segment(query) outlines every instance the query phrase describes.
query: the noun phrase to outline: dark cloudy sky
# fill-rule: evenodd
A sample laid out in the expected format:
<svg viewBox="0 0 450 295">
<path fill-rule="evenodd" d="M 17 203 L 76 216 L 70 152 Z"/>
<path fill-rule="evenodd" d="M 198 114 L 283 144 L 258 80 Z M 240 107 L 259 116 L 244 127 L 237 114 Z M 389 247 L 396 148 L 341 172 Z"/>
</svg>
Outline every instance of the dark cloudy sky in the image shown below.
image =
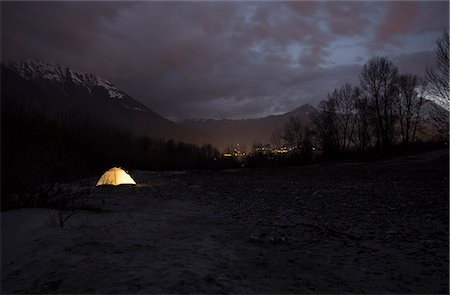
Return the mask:
<svg viewBox="0 0 450 295">
<path fill-rule="evenodd" d="M 373 55 L 388 56 L 396 63 L 401 71 L 422 74 L 426 66 L 434 63 L 433 51 L 436 40 L 449 25 L 449 5 L 447 1 L 381 2 L 370 1 L 366 2 L 295 2 L 50 2 L 28 2 L 1 3 L 2 61 L 30 59 L 60 63 L 81 71 L 91 72 L 107 78 L 120 88 L 166 117 L 177 120 L 194 117 L 231 118 L 254 117 L 285 112 L 307 102 L 314 104 L 325 98 L 329 91 L 347 81 L 356 83 L 362 65 Z"/>
</svg>

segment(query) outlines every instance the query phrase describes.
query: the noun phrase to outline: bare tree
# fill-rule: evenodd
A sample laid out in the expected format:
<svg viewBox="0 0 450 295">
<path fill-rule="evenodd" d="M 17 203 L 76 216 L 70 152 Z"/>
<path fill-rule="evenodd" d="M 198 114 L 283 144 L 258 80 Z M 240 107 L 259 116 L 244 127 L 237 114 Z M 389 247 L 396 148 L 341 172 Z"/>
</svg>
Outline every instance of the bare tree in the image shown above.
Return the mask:
<svg viewBox="0 0 450 295">
<path fill-rule="evenodd" d="M 350 150 L 353 134 L 355 130 L 355 97 L 359 95 L 359 89 L 353 87 L 350 83 L 346 83 L 339 89 L 335 89 L 328 97 L 328 102 L 326 105 L 328 108 L 327 112 L 329 112 L 332 118 L 332 123 L 336 126 L 332 129 L 336 131 L 336 139 L 339 146 L 339 150 L 344 153 Z"/>
<path fill-rule="evenodd" d="M 278 148 L 282 147 L 284 143 L 283 136 L 283 129 L 281 128 L 276 128 L 272 133 L 270 140 L 273 145 L 277 148 Z"/>
<path fill-rule="evenodd" d="M 394 137 L 394 124 L 395 118 L 394 109 L 394 105 L 397 89 L 397 81 L 398 69 L 391 61 L 384 57 L 373 57 L 368 63 L 364 65 L 360 77 L 361 88 L 373 106 L 375 113 L 375 130 L 377 141 L 377 146 L 383 146 L 384 148 L 388 148 L 392 145 Z"/>
<path fill-rule="evenodd" d="M 399 122 L 401 138 L 403 144 L 408 144 L 415 140 L 416 132 L 421 118 L 420 111 L 424 101 L 424 97 L 419 92 L 419 88 L 421 83 L 419 78 L 417 76 L 409 74 L 403 74 L 398 77 L 398 98 L 396 102 L 396 111 Z"/>
<path fill-rule="evenodd" d="M 432 96 L 442 105 L 448 109 L 450 101 L 449 69 L 449 35 L 447 30 L 440 39 L 436 41 L 437 48 L 435 49 L 436 59 L 436 68 L 427 68 L 427 80 L 429 83 L 429 91 Z"/>
<path fill-rule="evenodd" d="M 449 72 L 449 35 L 447 30 L 441 38 L 436 41 L 437 46 L 435 50 L 436 58 L 436 68 L 427 68 L 427 74 L 428 90 L 433 99 L 440 107 L 434 107 L 431 116 L 433 120 L 433 124 L 439 136 L 448 141 L 449 125 L 450 97 Z"/>
<path fill-rule="evenodd" d="M 336 126 L 334 123 L 334 115 L 332 111 L 333 107 L 329 100 L 325 100 L 320 102 L 318 107 L 319 113 L 313 117 L 312 121 L 317 132 L 318 138 L 322 151 L 326 154 L 331 155 L 336 154 L 339 150 L 339 145 L 338 141 L 336 137 L 337 135 Z"/>
<path fill-rule="evenodd" d="M 289 122 L 285 124 L 283 132 L 283 139 L 291 146 L 295 147 L 296 153 L 304 160 L 311 160 L 313 141 L 313 132 L 311 126 L 299 117 L 298 116 L 294 116 L 289 118 Z"/>
<path fill-rule="evenodd" d="M 368 139 L 367 108 L 361 108 L 364 106 L 360 100 L 361 96 L 361 92 L 359 87 L 354 87 L 346 82 L 343 86 L 329 94 L 327 100 L 320 103 L 319 107 L 320 113 L 314 120 L 315 124 L 323 150 L 328 153 L 334 153 L 338 152 L 345 153 L 354 148 L 360 150 L 364 150 L 368 143 Z M 360 111 L 364 111 L 360 116 Z"/>
<path fill-rule="evenodd" d="M 375 121 L 373 118 L 374 114 L 372 107 L 369 102 L 369 100 L 366 96 L 362 94 L 359 88 L 356 88 L 355 91 L 354 101 L 355 113 L 354 128 L 355 130 L 353 134 L 352 140 L 355 145 L 356 149 L 361 152 L 365 152 L 367 148 L 371 147 L 373 129 L 371 123 Z"/>
</svg>

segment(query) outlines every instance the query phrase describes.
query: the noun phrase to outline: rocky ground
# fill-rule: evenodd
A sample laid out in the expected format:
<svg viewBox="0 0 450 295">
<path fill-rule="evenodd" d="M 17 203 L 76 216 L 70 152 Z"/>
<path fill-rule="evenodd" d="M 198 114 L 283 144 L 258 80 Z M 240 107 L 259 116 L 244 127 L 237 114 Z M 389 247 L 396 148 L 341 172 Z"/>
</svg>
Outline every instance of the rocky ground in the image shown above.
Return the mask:
<svg viewBox="0 0 450 295">
<path fill-rule="evenodd" d="M 70 218 L 62 229 L 49 218 L 56 213 L 45 209 L 25 209 L 2 212 L 2 278 L 1 293 L 277 293 L 449 293 L 449 206 L 448 151 L 439 151 L 373 163 L 334 163 L 292 168 L 257 170 L 242 169 L 217 172 L 191 172 L 163 173 L 136 171 L 131 173 L 138 183 L 137 187 L 122 187 L 90 190 L 91 210 L 82 211 Z M 92 187 L 97 179 L 89 179 L 76 185 Z"/>
</svg>

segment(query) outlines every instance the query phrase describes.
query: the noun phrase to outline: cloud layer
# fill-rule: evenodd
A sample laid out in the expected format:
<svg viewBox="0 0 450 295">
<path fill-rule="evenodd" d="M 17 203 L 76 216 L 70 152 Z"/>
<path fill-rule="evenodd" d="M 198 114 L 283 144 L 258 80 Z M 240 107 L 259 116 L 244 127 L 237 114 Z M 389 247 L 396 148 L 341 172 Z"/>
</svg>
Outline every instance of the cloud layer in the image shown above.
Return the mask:
<svg viewBox="0 0 450 295">
<path fill-rule="evenodd" d="M 347 81 L 356 82 L 362 64 L 375 55 L 387 55 L 404 71 L 422 74 L 426 65 L 433 65 L 434 42 L 448 26 L 448 2 L 308 2 L 64 2 L 1 3 L 2 60 L 33 59 L 61 63 L 82 71 L 92 72 L 107 78 L 134 97 L 163 115 L 177 120 L 194 117 L 231 118 L 254 117 L 285 112 L 307 102 L 315 104 L 324 99 L 329 91 Z"/>
</svg>

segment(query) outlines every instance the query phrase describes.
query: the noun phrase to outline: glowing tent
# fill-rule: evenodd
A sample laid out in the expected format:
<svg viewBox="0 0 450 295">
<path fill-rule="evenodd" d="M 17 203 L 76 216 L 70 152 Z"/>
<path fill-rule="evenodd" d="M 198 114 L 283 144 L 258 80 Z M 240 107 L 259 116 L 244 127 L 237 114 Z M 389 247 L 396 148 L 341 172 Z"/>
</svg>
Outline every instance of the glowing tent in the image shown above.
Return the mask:
<svg viewBox="0 0 450 295">
<path fill-rule="evenodd" d="M 123 184 L 131 184 L 135 185 L 136 183 L 131 177 L 130 175 L 126 173 L 123 169 L 115 167 L 114 167 L 105 172 L 98 181 L 96 185 L 96 186 L 105 185 L 113 185 L 115 186 Z"/>
</svg>

